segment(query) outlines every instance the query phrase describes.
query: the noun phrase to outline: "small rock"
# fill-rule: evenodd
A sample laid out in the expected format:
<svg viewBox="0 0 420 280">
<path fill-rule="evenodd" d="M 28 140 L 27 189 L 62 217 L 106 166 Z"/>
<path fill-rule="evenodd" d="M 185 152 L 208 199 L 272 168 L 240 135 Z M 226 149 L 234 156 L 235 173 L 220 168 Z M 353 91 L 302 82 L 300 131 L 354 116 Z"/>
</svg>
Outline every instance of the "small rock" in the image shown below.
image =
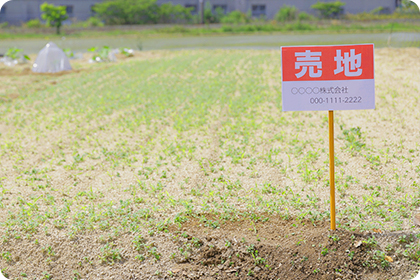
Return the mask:
<svg viewBox="0 0 420 280">
<path fill-rule="evenodd" d="M 415 225 L 420 226 L 420 208 L 418 208 L 414 211 L 413 216 L 413 221 Z"/>
</svg>

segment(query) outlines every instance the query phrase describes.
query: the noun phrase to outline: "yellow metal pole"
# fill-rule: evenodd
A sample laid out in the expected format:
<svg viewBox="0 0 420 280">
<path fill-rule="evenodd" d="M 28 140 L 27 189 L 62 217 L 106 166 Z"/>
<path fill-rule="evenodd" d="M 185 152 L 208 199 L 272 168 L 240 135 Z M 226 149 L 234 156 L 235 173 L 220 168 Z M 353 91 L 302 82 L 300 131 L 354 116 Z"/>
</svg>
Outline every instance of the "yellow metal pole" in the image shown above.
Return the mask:
<svg viewBox="0 0 420 280">
<path fill-rule="evenodd" d="M 330 110 L 329 113 L 329 143 L 330 161 L 329 159 L 330 167 L 330 212 L 331 220 L 331 230 L 336 230 L 336 221 L 335 200 L 335 179 L 334 158 L 334 115 L 332 110 Z"/>
</svg>

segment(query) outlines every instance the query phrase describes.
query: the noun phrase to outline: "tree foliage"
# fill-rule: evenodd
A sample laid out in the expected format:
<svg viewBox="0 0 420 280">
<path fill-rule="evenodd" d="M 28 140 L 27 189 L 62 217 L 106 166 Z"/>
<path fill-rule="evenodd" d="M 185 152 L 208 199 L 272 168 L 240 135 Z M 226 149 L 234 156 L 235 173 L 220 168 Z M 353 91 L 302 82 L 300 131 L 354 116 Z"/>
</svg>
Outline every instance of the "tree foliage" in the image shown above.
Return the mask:
<svg viewBox="0 0 420 280">
<path fill-rule="evenodd" d="M 401 3 L 400 7 L 397 8 L 397 12 L 399 13 L 406 14 L 415 14 L 419 12 L 419 8 L 416 4 L 409 0 L 403 0 Z"/>
<path fill-rule="evenodd" d="M 68 19 L 68 17 L 65 6 L 56 6 L 52 4 L 49 4 L 45 2 L 40 7 L 40 9 L 42 13 L 41 18 L 42 16 L 42 19 L 46 20 L 47 26 L 51 26 L 56 27 L 56 33 L 60 35 L 60 29 L 64 20 Z"/>
<path fill-rule="evenodd" d="M 191 18 L 190 8 L 186 8 L 180 5 L 174 5 L 171 3 L 162 4 L 161 6 L 157 5 L 156 0 L 109 0 L 97 4 L 92 8 L 97 14 L 106 24 L 113 25 L 140 24 L 167 23 L 186 21 Z"/>
<path fill-rule="evenodd" d="M 318 3 L 312 5 L 311 8 L 319 11 L 322 17 L 324 18 L 328 18 L 337 17 L 342 13 L 345 3 L 338 1 L 334 1 L 336 2 L 316 2 Z"/>
</svg>

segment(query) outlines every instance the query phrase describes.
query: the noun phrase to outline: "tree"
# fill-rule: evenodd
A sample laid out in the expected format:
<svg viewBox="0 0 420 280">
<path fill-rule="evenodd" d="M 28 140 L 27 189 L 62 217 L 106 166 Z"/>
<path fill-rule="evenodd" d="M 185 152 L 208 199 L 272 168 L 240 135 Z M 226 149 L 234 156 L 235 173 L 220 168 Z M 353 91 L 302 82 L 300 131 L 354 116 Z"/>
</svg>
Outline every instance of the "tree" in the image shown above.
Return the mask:
<svg viewBox="0 0 420 280">
<path fill-rule="evenodd" d="M 316 2 L 318 3 L 312 5 L 311 8 L 318 10 L 321 14 L 322 17 L 325 18 L 337 17 L 342 13 L 343 9 L 342 7 L 346 4 L 345 3 L 338 1 L 334 1 L 336 2 Z"/>
<path fill-rule="evenodd" d="M 54 6 L 53 4 L 49 4 L 45 2 L 40 7 L 40 8 L 43 13 L 41 17 L 47 22 L 47 26 L 51 26 L 56 27 L 56 34 L 60 34 L 60 29 L 64 20 L 68 19 L 68 17 L 65 6 Z"/>
<path fill-rule="evenodd" d="M 419 7 L 413 2 L 409 0 L 402 0 L 401 3 L 402 4 L 398 7 L 397 12 L 402 13 L 409 14 L 418 13 L 420 7 Z"/>
</svg>

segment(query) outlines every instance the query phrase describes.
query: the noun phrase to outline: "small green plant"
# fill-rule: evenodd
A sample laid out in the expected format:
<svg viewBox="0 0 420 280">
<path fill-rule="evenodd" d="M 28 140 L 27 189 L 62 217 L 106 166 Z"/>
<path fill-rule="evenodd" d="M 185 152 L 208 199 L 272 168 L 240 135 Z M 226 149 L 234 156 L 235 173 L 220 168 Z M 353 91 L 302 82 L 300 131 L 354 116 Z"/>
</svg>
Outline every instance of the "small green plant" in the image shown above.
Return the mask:
<svg viewBox="0 0 420 280">
<path fill-rule="evenodd" d="M 67 48 L 63 49 L 64 52 L 68 58 L 74 58 L 75 56 L 73 51 L 69 48 Z"/>
<path fill-rule="evenodd" d="M 325 256 L 328 254 L 328 248 L 323 248 L 321 252 L 322 255 Z"/>
<path fill-rule="evenodd" d="M 30 60 L 30 58 L 26 55 L 23 54 L 23 50 L 18 48 L 10 48 L 6 51 L 5 56 L 11 58 L 12 60 L 16 60 L 22 58 L 22 57 L 27 60 Z"/>
<path fill-rule="evenodd" d="M 255 253 L 256 249 L 254 244 L 252 244 L 248 246 L 247 247 L 246 249 L 248 253 L 253 254 Z"/>
<path fill-rule="evenodd" d="M 199 239 L 195 237 L 194 236 L 191 240 L 192 245 L 197 248 L 201 247 L 203 244 L 203 242 Z"/>
<path fill-rule="evenodd" d="M 144 261 L 145 260 L 145 256 L 141 254 L 139 255 L 138 255 L 134 258 L 137 260 Z"/>
<path fill-rule="evenodd" d="M 44 279 L 49 280 L 53 278 L 54 277 L 50 274 L 46 272 L 43 272 L 43 276 L 42 279 Z"/>
<path fill-rule="evenodd" d="M 398 242 L 401 244 L 407 243 L 411 243 L 414 242 L 415 238 L 416 237 L 412 234 L 410 234 L 408 235 L 404 234 L 402 235 L 398 238 Z"/>
<path fill-rule="evenodd" d="M 335 242 L 339 241 L 340 240 L 339 236 L 335 235 L 330 235 L 329 238 L 333 240 Z"/>
<path fill-rule="evenodd" d="M 252 245 L 247 246 L 246 250 L 253 258 L 256 266 L 257 265 L 261 265 L 265 264 L 266 260 L 258 255 L 259 253 L 260 252 L 256 249 L 254 244 L 250 244 Z"/>
<path fill-rule="evenodd" d="M 123 47 L 125 48 L 120 48 L 119 50 L 121 54 L 125 55 L 127 57 L 133 57 L 134 55 L 134 53 L 132 49 L 128 48 L 127 48 Z"/>
<path fill-rule="evenodd" d="M 99 257 L 100 258 L 102 262 L 107 263 L 113 265 L 116 261 L 120 261 L 122 258 L 122 256 L 119 248 L 114 248 L 115 246 L 112 242 L 110 243 L 108 243 L 100 249 L 101 251 L 101 253 Z"/>
<path fill-rule="evenodd" d="M 145 248 L 145 244 L 146 240 L 141 236 L 143 235 L 137 235 L 132 242 L 133 242 L 134 247 L 136 251 L 140 252 L 144 250 Z"/>
<path fill-rule="evenodd" d="M 73 280 L 77 280 L 82 279 L 82 277 L 80 273 L 76 270 L 73 270 Z"/>
<path fill-rule="evenodd" d="M 377 246 L 377 242 L 375 238 L 375 236 L 372 236 L 366 240 L 364 240 L 362 241 L 368 249 L 371 248 L 375 248 Z"/>
<path fill-rule="evenodd" d="M 98 48 L 94 47 L 87 50 L 90 52 L 93 52 L 92 60 L 96 62 L 107 62 L 111 61 L 110 56 L 111 49 L 107 46 L 103 46 L 102 48 Z"/>
<path fill-rule="evenodd" d="M 8 251 L 4 252 L 1 253 L 2 258 L 6 260 L 8 262 L 12 261 L 11 253 Z"/>
<path fill-rule="evenodd" d="M 356 252 L 352 251 L 347 250 L 349 259 L 352 260 L 354 257 L 355 253 Z"/>
<path fill-rule="evenodd" d="M 384 252 L 378 250 L 374 250 L 376 251 L 373 251 L 372 260 L 374 261 L 370 264 L 375 267 L 377 262 L 378 264 L 379 262 L 380 267 L 385 268 L 389 267 L 390 264 L 387 258 L 387 257 Z"/>
<path fill-rule="evenodd" d="M 46 246 L 41 249 L 43 253 L 48 255 L 51 256 L 55 256 L 55 252 L 53 250 L 52 246 L 48 246 L 50 245 Z"/>
<path fill-rule="evenodd" d="M 339 138 L 346 140 L 345 144 L 345 148 L 346 148 L 352 152 L 359 152 L 367 145 L 361 141 L 362 139 L 362 135 L 361 128 L 359 127 L 347 129 L 344 129 L 341 125 L 340 127 L 343 133 L 343 136 L 339 136 Z"/>
<path fill-rule="evenodd" d="M 154 246 L 153 246 L 148 250 L 148 254 L 152 255 L 155 259 L 156 261 L 160 260 L 161 256 L 162 255 L 158 252 L 156 247 Z"/>
</svg>

